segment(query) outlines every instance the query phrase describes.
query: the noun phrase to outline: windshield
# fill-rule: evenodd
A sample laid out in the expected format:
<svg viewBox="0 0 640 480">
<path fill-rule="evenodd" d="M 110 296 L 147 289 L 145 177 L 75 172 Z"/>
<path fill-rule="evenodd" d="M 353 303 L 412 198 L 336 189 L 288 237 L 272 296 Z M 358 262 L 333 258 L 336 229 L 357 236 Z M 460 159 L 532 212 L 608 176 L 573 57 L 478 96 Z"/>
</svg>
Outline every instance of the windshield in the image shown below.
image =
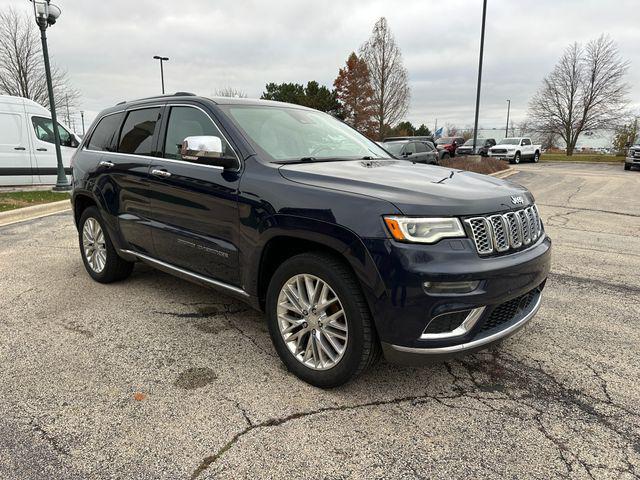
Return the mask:
<svg viewBox="0 0 640 480">
<path fill-rule="evenodd" d="M 499 144 L 504 145 L 519 145 L 521 139 L 519 138 L 505 138 L 500 141 Z"/>
<path fill-rule="evenodd" d="M 482 145 L 484 144 L 486 140 L 484 139 L 479 138 L 477 139 L 476 140 L 476 145 Z M 464 144 L 464 145 L 469 146 L 473 146 L 473 139 L 468 139 Z"/>
<path fill-rule="evenodd" d="M 453 143 L 454 139 L 453 137 L 443 137 L 439 139 L 436 142 L 437 145 L 442 145 L 449 144 Z"/>
<path fill-rule="evenodd" d="M 255 148 L 265 153 L 275 161 L 293 161 L 303 159 L 317 160 L 328 159 L 336 159 L 389 158 L 388 154 L 374 142 L 327 114 L 316 111 L 294 108 L 254 105 L 229 105 L 221 107 L 245 134 Z"/>
<path fill-rule="evenodd" d="M 386 150 L 395 155 L 400 155 L 403 147 L 404 143 L 399 142 L 395 142 L 393 143 L 385 143 L 385 146 Z"/>
</svg>

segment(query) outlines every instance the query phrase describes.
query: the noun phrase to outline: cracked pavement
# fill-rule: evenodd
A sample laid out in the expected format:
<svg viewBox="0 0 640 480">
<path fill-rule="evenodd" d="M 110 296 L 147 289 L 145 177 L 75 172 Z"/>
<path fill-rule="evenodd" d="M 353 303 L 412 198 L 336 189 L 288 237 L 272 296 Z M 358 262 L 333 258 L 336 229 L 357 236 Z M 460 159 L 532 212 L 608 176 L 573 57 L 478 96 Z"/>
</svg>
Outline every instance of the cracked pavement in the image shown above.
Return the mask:
<svg viewBox="0 0 640 480">
<path fill-rule="evenodd" d="M 287 373 L 274 353 L 262 315 L 223 295 L 138 264 L 130 280 L 106 286 L 93 282 L 83 270 L 70 213 L 60 214 L 0 229 L 0 479 L 79 478 L 197 478 L 201 479 L 278 478 L 350 479 L 369 478 L 640 478 L 640 287 L 637 280 L 640 267 L 640 172 L 623 172 L 621 165 L 542 164 L 517 166 L 519 173 L 509 179 L 532 189 L 554 246 L 553 265 L 540 312 L 526 328 L 493 350 L 422 368 L 408 368 L 382 363 L 344 388 L 324 391 L 306 385 Z"/>
</svg>

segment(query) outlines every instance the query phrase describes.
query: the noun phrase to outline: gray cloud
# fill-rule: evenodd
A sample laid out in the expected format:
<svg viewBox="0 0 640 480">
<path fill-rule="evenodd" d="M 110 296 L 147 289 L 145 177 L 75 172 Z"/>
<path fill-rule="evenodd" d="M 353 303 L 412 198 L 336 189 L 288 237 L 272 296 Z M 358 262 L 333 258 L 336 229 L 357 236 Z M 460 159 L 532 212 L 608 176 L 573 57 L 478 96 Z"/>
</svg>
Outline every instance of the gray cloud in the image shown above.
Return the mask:
<svg viewBox="0 0 640 480">
<path fill-rule="evenodd" d="M 462 127 L 473 123 L 482 0 L 451 0 L 444 2 L 417 0 L 396 1 L 348 0 L 316 2 L 289 0 L 264 1 L 186 0 L 179 2 L 116 0 L 97 2 L 82 0 L 58 0 L 64 14 L 49 33 L 50 48 L 56 64 L 68 70 L 71 79 L 83 94 L 82 103 L 89 119 L 103 108 L 121 101 L 160 93 L 159 68 L 152 56 L 158 53 L 172 58 L 165 68 L 167 91 L 184 90 L 209 95 L 218 87 L 231 86 L 245 90 L 250 97 L 260 96 L 266 82 L 317 80 L 330 86 L 340 66 L 367 38 L 377 17 L 386 16 L 403 52 L 413 92 L 408 119 L 417 124 L 454 123 Z M 633 15 L 637 0 L 618 0 L 614 6 L 602 0 L 489 0 L 480 120 L 482 126 L 502 126 L 506 110 L 506 98 L 511 98 L 514 121 L 524 119 L 528 100 L 569 42 L 585 42 L 604 32 L 616 39 L 623 57 L 638 65 L 640 33 Z M 634 109 L 640 108 L 640 74 L 632 68 L 628 77 Z M 0 0 L 0 8 L 11 6 L 28 12 L 27 1 Z"/>
</svg>

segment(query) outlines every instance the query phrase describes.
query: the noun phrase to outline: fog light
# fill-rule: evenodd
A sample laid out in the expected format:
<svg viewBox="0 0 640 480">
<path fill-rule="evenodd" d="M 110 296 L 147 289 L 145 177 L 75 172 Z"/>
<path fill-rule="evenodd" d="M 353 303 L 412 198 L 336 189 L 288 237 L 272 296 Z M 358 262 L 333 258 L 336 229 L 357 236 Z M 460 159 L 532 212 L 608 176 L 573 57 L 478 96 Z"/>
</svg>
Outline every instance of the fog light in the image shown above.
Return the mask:
<svg viewBox="0 0 640 480">
<path fill-rule="evenodd" d="M 480 281 L 464 281 L 460 282 L 424 282 L 423 287 L 427 293 L 436 294 L 448 294 L 469 293 L 477 289 L 480 284 Z"/>
</svg>

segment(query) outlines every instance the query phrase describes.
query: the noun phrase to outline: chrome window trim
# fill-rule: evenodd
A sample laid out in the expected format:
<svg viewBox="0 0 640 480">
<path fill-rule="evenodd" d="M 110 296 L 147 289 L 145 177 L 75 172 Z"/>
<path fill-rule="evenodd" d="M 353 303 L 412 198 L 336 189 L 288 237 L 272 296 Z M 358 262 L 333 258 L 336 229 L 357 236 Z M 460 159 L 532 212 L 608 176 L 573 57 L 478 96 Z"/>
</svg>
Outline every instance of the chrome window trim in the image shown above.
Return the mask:
<svg viewBox="0 0 640 480">
<path fill-rule="evenodd" d="M 250 295 L 242 288 L 227 284 L 227 283 L 204 276 L 176 266 L 141 253 L 124 249 L 119 251 L 125 254 L 132 255 L 140 259 L 169 270 L 174 271 L 216 287 L 222 288 L 233 292 L 244 297 L 249 297 Z"/>
<path fill-rule="evenodd" d="M 419 338 L 422 340 L 445 339 L 464 335 L 470 331 L 475 325 L 486 309 L 486 305 L 478 308 L 471 309 L 469 313 L 465 319 L 458 327 L 451 331 L 435 333 L 425 333 L 423 332 Z M 425 328 L 426 330 L 431 322 L 444 315 L 455 313 L 457 312 L 455 311 L 444 313 L 433 318 Z"/>
<path fill-rule="evenodd" d="M 451 346 L 427 348 L 412 347 L 408 347 L 396 345 L 390 345 L 392 349 L 402 352 L 426 355 L 436 355 L 457 353 L 476 348 L 482 347 L 514 333 L 521 328 L 534 317 L 540 307 L 542 298 L 541 292 L 530 311 L 524 317 L 514 324 L 505 329 L 483 338 L 469 342 Z"/>
<path fill-rule="evenodd" d="M 158 156 L 152 156 L 115 152 L 96 150 L 87 148 L 83 141 L 81 150 L 95 153 L 117 155 L 132 156 L 138 158 L 145 158 L 157 161 L 161 160 L 175 163 L 192 165 L 220 170 L 224 170 L 224 167 L 212 165 L 207 165 L 183 160 L 169 159 Z M 242 169 L 242 162 L 238 154 L 231 143 L 210 115 L 203 109 L 195 105 L 180 103 L 178 104 L 168 103 L 165 105 L 160 105 L 168 107 L 188 107 L 195 108 L 203 112 L 215 126 L 229 146 L 233 152 L 238 163 L 238 170 Z M 94 127 L 85 138 L 89 139 L 93 134 L 95 128 L 104 118 L 108 116 L 146 108 L 158 108 L 159 105 L 151 105 L 147 106 L 145 105 L 108 113 L 101 116 L 95 123 Z M 161 147 L 164 149 L 164 145 Z"/>
</svg>

